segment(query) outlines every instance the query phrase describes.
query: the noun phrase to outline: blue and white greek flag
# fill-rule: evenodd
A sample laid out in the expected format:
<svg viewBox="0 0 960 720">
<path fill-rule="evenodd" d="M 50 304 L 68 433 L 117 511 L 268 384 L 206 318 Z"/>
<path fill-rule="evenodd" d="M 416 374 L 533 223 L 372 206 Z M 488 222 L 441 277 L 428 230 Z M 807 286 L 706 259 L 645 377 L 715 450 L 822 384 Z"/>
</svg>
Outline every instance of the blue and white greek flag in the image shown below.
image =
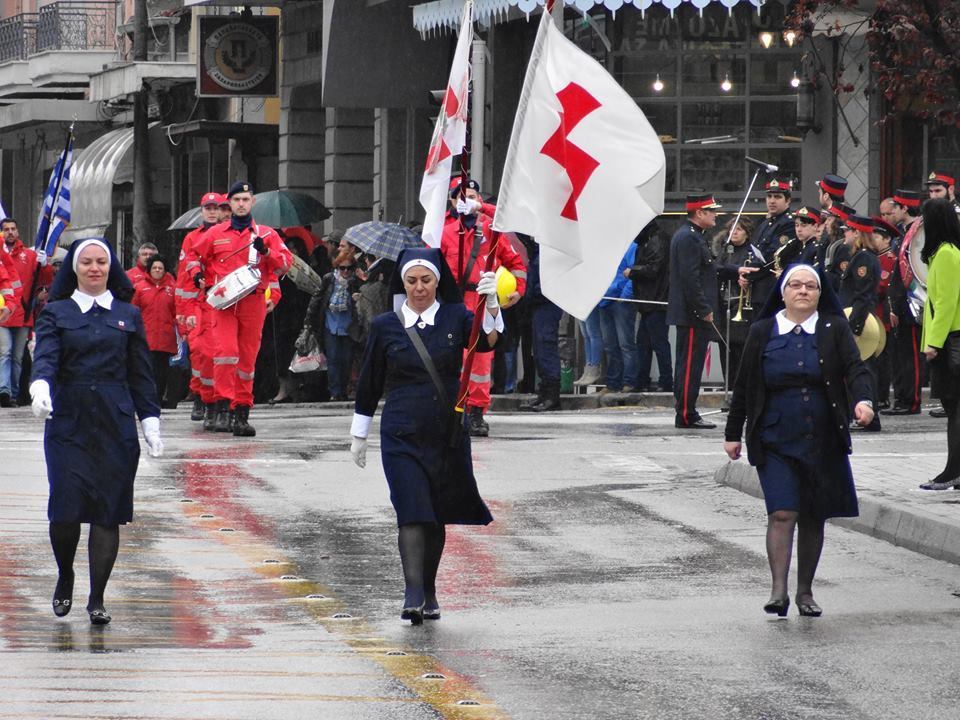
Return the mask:
<svg viewBox="0 0 960 720">
<path fill-rule="evenodd" d="M 71 221 L 70 189 L 70 173 L 74 140 L 71 132 L 68 137 L 67 144 L 57 162 L 51 175 L 38 223 L 38 229 L 34 249 L 44 251 L 48 256 L 52 256 L 57 246 L 59 238 Z"/>
</svg>

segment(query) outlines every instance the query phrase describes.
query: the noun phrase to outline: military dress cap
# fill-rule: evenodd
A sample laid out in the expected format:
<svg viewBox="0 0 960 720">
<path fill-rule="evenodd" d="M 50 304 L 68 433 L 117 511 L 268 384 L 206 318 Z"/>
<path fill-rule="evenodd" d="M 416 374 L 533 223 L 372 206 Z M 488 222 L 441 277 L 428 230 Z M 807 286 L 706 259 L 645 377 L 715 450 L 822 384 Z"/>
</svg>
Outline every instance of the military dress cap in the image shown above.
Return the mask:
<svg viewBox="0 0 960 720">
<path fill-rule="evenodd" d="M 210 206 L 208 205 L 220 206 L 221 195 L 217 193 L 213 192 L 208 192 L 203 194 L 199 203 L 201 207 Z"/>
<path fill-rule="evenodd" d="M 845 224 L 848 228 L 859 231 L 870 233 L 872 233 L 874 229 L 874 222 L 872 218 L 853 214 L 846 219 Z"/>
<path fill-rule="evenodd" d="M 238 181 L 231 185 L 227 193 L 227 199 L 232 198 L 233 195 L 240 193 L 253 193 L 252 185 L 245 181 Z"/>
<path fill-rule="evenodd" d="M 850 207 L 842 203 L 834 203 L 828 210 L 829 213 L 839 218 L 843 221 L 845 221 L 851 216 L 855 214 L 855 211 Z"/>
<path fill-rule="evenodd" d="M 843 199 L 848 183 L 847 179 L 837 175 L 831 174 L 826 174 L 817 184 L 820 189 L 833 197 Z"/>
<path fill-rule="evenodd" d="M 790 194 L 792 191 L 792 182 L 788 179 L 773 178 L 768 182 L 766 183 L 765 188 L 767 194 Z"/>
<path fill-rule="evenodd" d="M 714 210 L 722 207 L 715 199 L 713 195 L 709 194 L 697 194 L 687 195 L 686 200 L 686 211 L 691 212 L 700 209 Z"/>
<path fill-rule="evenodd" d="M 923 195 L 919 192 L 903 189 L 897 189 L 893 196 L 893 201 L 905 207 L 915 209 L 919 208 L 923 199 Z"/>
<path fill-rule="evenodd" d="M 451 198 L 459 192 L 462 179 L 459 175 L 451 178 L 449 189 L 450 188 Z M 466 182 L 465 189 L 472 189 L 479 193 L 480 191 L 480 184 L 474 178 L 469 178 Z"/>
<path fill-rule="evenodd" d="M 823 221 L 819 209 L 809 206 L 803 206 L 797 210 L 794 214 L 795 219 L 806 223 L 819 224 Z"/>
<path fill-rule="evenodd" d="M 955 178 L 945 173 L 934 171 L 930 173 L 925 184 L 928 186 L 933 185 L 939 185 L 950 186 L 955 185 Z"/>
<path fill-rule="evenodd" d="M 884 235 L 890 238 L 896 238 L 900 237 L 900 232 L 897 227 L 879 217 L 875 216 L 871 218 L 874 225 L 873 232 Z"/>
</svg>

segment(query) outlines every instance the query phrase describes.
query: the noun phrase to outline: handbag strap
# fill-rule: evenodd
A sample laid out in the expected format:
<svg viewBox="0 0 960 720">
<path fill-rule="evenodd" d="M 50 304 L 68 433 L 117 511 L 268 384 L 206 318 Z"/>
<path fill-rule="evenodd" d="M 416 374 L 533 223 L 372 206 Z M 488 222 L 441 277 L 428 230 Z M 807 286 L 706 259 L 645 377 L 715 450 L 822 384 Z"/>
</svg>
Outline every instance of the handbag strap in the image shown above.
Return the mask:
<svg viewBox="0 0 960 720">
<path fill-rule="evenodd" d="M 452 409 L 450 405 L 448 396 L 441 379 L 433 362 L 421 338 L 413 326 L 404 328 L 422 362 L 438 392 L 438 396 L 443 407 L 448 411 Z M 402 326 L 404 323 L 404 319 L 401 309 L 396 312 Z"/>
</svg>

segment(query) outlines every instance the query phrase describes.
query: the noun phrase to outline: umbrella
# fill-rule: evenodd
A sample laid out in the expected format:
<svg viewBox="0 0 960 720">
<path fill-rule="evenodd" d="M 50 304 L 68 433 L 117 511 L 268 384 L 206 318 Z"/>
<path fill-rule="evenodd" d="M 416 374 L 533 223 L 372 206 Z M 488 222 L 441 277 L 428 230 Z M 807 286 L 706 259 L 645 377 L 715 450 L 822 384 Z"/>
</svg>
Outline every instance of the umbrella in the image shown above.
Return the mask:
<svg viewBox="0 0 960 720">
<path fill-rule="evenodd" d="M 187 229 L 193 229 L 202 225 L 201 208 L 196 207 L 189 210 L 178 218 L 167 228 L 168 230 Z"/>
<path fill-rule="evenodd" d="M 401 251 L 406 248 L 425 247 L 425 243 L 417 233 L 405 226 L 394 223 L 378 221 L 370 221 L 353 226 L 346 230 L 344 238 L 362 251 L 371 255 L 393 261 L 397 259 Z"/>
<path fill-rule="evenodd" d="M 320 221 L 325 220 L 331 216 L 331 212 L 313 197 L 305 193 L 283 190 L 277 190 L 257 194 L 253 214 L 256 222 L 273 227 L 305 226 Z"/>
</svg>

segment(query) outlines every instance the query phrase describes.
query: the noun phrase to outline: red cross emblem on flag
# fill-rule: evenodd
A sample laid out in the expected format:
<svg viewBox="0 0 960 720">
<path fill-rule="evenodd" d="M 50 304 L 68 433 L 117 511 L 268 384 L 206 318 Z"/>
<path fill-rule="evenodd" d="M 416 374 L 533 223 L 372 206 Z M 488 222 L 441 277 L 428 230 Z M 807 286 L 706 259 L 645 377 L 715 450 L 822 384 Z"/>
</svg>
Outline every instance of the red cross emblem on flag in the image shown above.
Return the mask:
<svg viewBox="0 0 960 720">
<path fill-rule="evenodd" d="M 578 221 L 576 202 L 593 173 L 599 165 L 598 161 L 576 145 L 569 141 L 569 135 L 584 118 L 601 107 L 601 103 L 580 85 L 571 82 L 556 94 L 562 108 L 558 127 L 541 149 L 542 154 L 554 160 L 563 167 L 572 185 L 572 191 L 560 215 L 572 221 Z"/>
</svg>

